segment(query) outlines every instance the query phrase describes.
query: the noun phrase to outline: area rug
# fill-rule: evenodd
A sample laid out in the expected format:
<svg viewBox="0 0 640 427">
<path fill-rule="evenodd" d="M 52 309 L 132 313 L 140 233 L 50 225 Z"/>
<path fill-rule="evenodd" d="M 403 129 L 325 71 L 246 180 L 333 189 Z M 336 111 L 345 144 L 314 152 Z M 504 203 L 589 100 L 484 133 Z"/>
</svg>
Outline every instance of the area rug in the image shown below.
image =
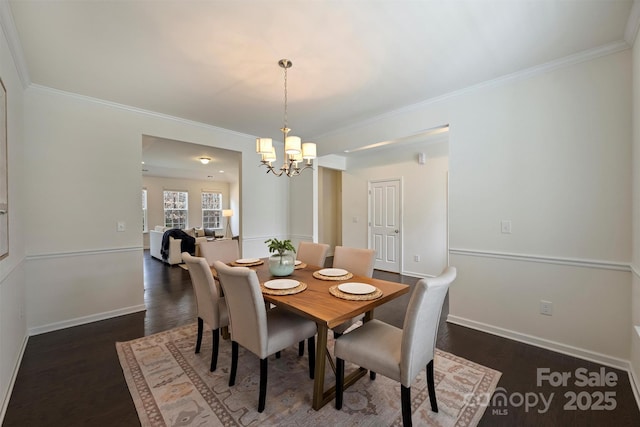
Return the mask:
<svg viewBox="0 0 640 427">
<path fill-rule="evenodd" d="M 209 372 L 211 353 L 211 333 L 205 333 L 200 354 L 194 354 L 197 327 L 195 323 L 150 336 L 116 344 L 119 359 L 142 426 L 401 426 L 400 384 L 380 375 L 372 382 L 367 375 L 345 391 L 342 410 L 337 411 L 332 401 L 317 412 L 311 408 L 313 380 L 308 377 L 308 356 L 298 357 L 297 346 L 284 350 L 280 359 L 271 357 L 269 361 L 266 407 L 263 413 L 258 413 L 259 360 L 255 355 L 240 348 L 236 385 L 228 387 L 231 347 L 229 340 L 221 340 L 217 372 Z M 434 414 L 430 408 L 424 370 L 411 387 L 412 396 L 413 424 L 423 426 L 476 426 L 485 411 L 485 405 L 473 403 L 488 401 L 502 373 L 437 349 L 434 363 L 436 390 L 439 412 Z M 326 387 L 335 384 L 335 376 L 327 364 Z M 356 367 L 346 363 L 346 372 Z M 333 349 L 333 340 L 330 336 L 328 348 Z"/>
</svg>

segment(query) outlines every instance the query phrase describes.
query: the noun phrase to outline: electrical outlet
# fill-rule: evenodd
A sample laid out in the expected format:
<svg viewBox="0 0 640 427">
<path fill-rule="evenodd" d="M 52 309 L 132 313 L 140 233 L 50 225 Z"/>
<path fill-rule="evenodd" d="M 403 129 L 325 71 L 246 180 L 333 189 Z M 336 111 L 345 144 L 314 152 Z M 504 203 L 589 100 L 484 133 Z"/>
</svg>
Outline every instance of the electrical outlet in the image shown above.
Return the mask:
<svg viewBox="0 0 640 427">
<path fill-rule="evenodd" d="M 501 232 L 504 234 L 511 234 L 511 220 L 502 220 L 501 223 Z"/>
<path fill-rule="evenodd" d="M 118 221 L 117 224 L 117 231 L 120 232 L 124 232 L 126 229 L 126 225 L 124 221 Z"/>
<path fill-rule="evenodd" d="M 540 314 L 551 316 L 553 313 L 553 306 L 552 302 L 543 300 L 541 300 L 540 303 Z"/>
<path fill-rule="evenodd" d="M 420 256 L 418 255 L 414 255 L 414 261 L 416 262 L 420 262 Z"/>
</svg>

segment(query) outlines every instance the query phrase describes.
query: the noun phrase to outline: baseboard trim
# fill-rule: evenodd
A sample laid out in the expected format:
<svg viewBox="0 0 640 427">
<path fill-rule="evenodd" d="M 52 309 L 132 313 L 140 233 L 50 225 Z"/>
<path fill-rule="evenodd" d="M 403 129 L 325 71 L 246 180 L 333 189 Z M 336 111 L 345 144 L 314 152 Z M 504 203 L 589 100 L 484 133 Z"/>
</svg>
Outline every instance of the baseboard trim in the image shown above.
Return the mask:
<svg viewBox="0 0 640 427">
<path fill-rule="evenodd" d="M 19 370 L 27 344 L 29 336 L 28 335 L 24 337 L 17 360 L 12 373 L 2 404 L 2 408 L 0 414 L 0 425 L 2 425 L 8 406 Z"/>
<path fill-rule="evenodd" d="M 97 321 L 104 320 L 120 316 L 134 313 L 146 310 L 146 306 L 143 304 L 140 305 L 132 306 L 106 312 L 99 313 L 87 316 L 80 317 L 31 328 L 28 331 L 30 336 L 32 336 L 67 328 L 81 325 Z"/>
<path fill-rule="evenodd" d="M 452 315 L 447 315 L 447 322 L 470 328 L 476 330 L 520 342 L 581 359 L 630 372 L 631 371 L 629 361 L 584 349 L 541 338 L 535 336 L 529 335 L 483 323 Z"/>
</svg>

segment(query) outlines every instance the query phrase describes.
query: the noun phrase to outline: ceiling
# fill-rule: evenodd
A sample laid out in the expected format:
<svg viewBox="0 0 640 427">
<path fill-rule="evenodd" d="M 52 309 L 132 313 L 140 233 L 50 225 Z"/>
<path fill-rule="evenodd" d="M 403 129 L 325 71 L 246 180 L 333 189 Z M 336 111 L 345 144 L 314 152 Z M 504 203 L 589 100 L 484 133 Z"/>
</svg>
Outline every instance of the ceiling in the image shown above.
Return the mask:
<svg viewBox="0 0 640 427">
<path fill-rule="evenodd" d="M 416 104 L 571 57 L 626 48 L 636 36 L 639 7 L 628 0 L 439 0 L 407 1 L 395 0 L 349 1 L 270 0 L 56 1 L 8 0 L 20 46 L 17 47 L 25 84 L 36 84 L 232 130 L 251 136 L 271 137 L 281 141 L 284 90 L 283 71 L 276 63 L 283 57 L 294 62 L 288 73 L 288 122 L 293 134 L 311 140 L 336 130 Z M 318 154 L 325 155 L 338 150 L 318 145 Z"/>
<path fill-rule="evenodd" d="M 143 135 L 142 142 L 142 176 L 150 176 L 207 181 L 222 181 L 232 183 L 238 183 L 241 160 L 241 153 L 239 152 L 156 137 Z M 205 165 L 198 161 L 202 156 L 211 159 L 209 163 Z"/>
</svg>

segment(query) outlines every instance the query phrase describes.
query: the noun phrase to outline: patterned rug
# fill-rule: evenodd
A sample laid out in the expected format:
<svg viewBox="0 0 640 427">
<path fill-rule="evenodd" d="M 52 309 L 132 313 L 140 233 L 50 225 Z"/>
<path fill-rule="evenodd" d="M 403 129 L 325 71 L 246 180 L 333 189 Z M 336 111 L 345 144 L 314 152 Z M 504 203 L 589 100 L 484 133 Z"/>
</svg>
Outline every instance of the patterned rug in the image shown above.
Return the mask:
<svg viewBox="0 0 640 427">
<path fill-rule="evenodd" d="M 372 382 L 367 375 L 345 391 L 342 410 L 337 411 L 332 401 L 317 412 L 311 408 L 313 382 L 308 375 L 308 360 L 306 356 L 298 357 L 297 347 L 284 350 L 280 359 L 269 358 L 266 407 L 263 413 L 258 413 L 259 360 L 256 356 L 240 347 L 238 369 L 235 386 L 228 387 L 231 347 L 229 340 L 221 340 L 217 371 L 209 372 L 211 353 L 211 332 L 205 331 L 200 354 L 194 354 L 197 327 L 195 323 L 131 341 L 116 344 L 119 359 L 142 426 L 342 426 L 401 426 L 400 384 L 380 375 Z M 495 388 L 501 373 L 437 349 L 435 361 L 435 381 L 439 412 L 434 414 L 430 409 L 424 370 L 411 387 L 414 426 L 476 426 L 483 414 L 485 406 L 474 401 L 488 401 Z M 335 376 L 327 364 L 326 387 L 335 384 Z M 329 333 L 329 348 L 333 349 L 333 340 Z M 345 371 L 356 368 L 346 363 Z"/>
</svg>

